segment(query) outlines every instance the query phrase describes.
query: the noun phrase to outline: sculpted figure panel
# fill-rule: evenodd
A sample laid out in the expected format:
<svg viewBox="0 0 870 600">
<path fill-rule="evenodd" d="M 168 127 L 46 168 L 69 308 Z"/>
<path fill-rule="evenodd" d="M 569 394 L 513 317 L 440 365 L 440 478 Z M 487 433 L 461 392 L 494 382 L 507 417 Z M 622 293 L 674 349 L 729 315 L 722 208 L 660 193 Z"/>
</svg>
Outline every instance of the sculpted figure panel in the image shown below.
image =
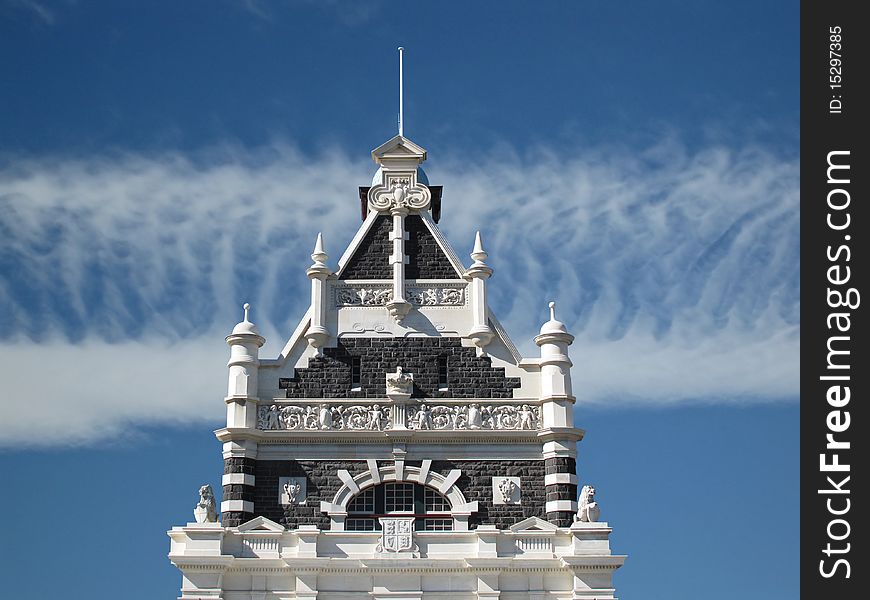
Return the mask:
<svg viewBox="0 0 870 600">
<path fill-rule="evenodd" d="M 381 431 L 391 428 L 392 407 L 378 404 L 370 406 L 332 404 L 322 403 L 318 405 L 279 405 L 261 406 L 258 410 L 258 430 L 372 430 Z"/>
<path fill-rule="evenodd" d="M 373 307 L 386 306 L 393 298 L 393 288 L 385 284 L 381 285 L 369 285 L 352 284 L 335 287 L 334 301 L 336 306 L 350 306 Z M 462 306 L 465 302 L 464 287 L 423 287 L 411 285 L 406 287 L 406 298 L 413 306 Z"/>
<path fill-rule="evenodd" d="M 473 403 L 469 405 L 446 406 L 448 405 L 429 406 L 422 403 L 419 407 L 408 407 L 408 425 L 409 429 L 476 430 L 484 429 L 503 430 L 515 430 L 520 429 L 535 430 L 539 429 L 539 408 L 528 405 L 484 405 Z M 427 416 L 421 416 L 421 412 L 425 412 Z"/>
</svg>

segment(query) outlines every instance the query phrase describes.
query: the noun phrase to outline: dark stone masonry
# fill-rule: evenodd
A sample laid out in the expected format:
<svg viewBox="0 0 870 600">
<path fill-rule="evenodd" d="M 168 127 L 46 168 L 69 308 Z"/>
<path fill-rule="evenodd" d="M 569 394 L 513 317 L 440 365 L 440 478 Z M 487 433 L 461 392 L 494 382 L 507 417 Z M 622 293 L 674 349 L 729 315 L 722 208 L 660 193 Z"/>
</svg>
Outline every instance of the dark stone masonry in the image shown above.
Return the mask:
<svg viewBox="0 0 870 600">
<path fill-rule="evenodd" d="M 408 239 L 405 244 L 405 251 L 408 257 L 408 263 L 405 267 L 405 279 L 456 279 L 460 277 L 419 215 L 411 215 L 405 218 L 405 228 L 408 234 Z"/>
<path fill-rule="evenodd" d="M 228 458 L 224 460 L 224 474 L 243 474 L 254 475 L 256 460 L 249 458 Z M 254 501 L 255 488 L 251 486 L 237 484 L 223 485 L 222 500 L 241 500 Z M 237 526 L 255 517 L 253 513 L 238 511 L 227 511 L 222 513 L 221 519 L 224 526 Z"/>
<path fill-rule="evenodd" d="M 461 347 L 460 338 L 339 338 L 337 348 L 324 348 L 324 356 L 310 359 L 307 368 L 297 369 L 293 379 L 280 379 L 279 384 L 286 392 L 286 398 L 384 398 L 386 394 L 385 374 L 396 370 L 400 364 L 406 372 L 414 373 L 414 390 L 412 396 L 418 398 L 512 398 L 514 389 L 520 386 L 520 378 L 504 376 L 504 368 L 492 366 L 490 357 L 477 357 L 474 348 Z M 360 358 L 360 388 L 354 391 L 351 386 L 352 362 L 353 358 Z M 447 390 L 439 390 L 439 360 L 447 360 Z"/>
<path fill-rule="evenodd" d="M 341 276 L 341 279 L 391 279 L 393 275 L 389 257 L 392 252 L 392 244 L 389 237 L 392 226 L 391 217 L 381 215 L 377 217 L 371 228 L 349 261 Z"/>
<path fill-rule="evenodd" d="M 546 474 L 567 473 L 576 473 L 576 459 L 569 457 L 554 457 L 545 459 Z"/>
<path fill-rule="evenodd" d="M 405 267 L 405 279 L 461 279 L 456 271 L 419 215 L 410 215 L 405 218 L 405 227 L 408 238 L 404 244 L 408 262 Z M 393 279 L 393 271 L 389 259 L 393 249 L 390 234 L 392 227 L 392 220 L 390 216 L 379 215 L 376 219 L 371 228 L 341 274 L 341 280 Z"/>
<path fill-rule="evenodd" d="M 559 500 L 574 501 L 577 499 L 577 484 L 552 484 L 545 487 L 547 501 L 555 501 Z M 566 473 L 572 474 L 576 472 L 576 459 L 568 457 L 554 457 L 545 460 L 545 471 L 547 475 L 553 474 Z M 575 513 L 568 511 L 559 511 L 547 513 L 547 520 L 556 525 L 562 527 L 568 527 L 572 524 Z"/>
<path fill-rule="evenodd" d="M 433 461 L 432 470 L 446 475 L 452 468 L 460 469 L 463 473 L 456 484 L 469 502 L 479 501 L 479 512 L 472 515 L 468 525 L 472 530 L 481 524 L 491 524 L 500 529 L 505 529 L 531 516 L 545 518 L 544 466 L 542 460 L 492 460 L 488 461 Z M 493 505 L 492 480 L 493 476 L 520 477 L 521 505 Z"/>
<path fill-rule="evenodd" d="M 338 461 L 334 460 L 314 461 L 256 461 L 256 489 L 254 493 L 255 513 L 282 524 L 291 529 L 303 525 L 315 525 L 324 531 L 330 528 L 329 516 L 320 512 L 320 501 L 331 502 L 343 483 L 336 474 L 339 469 L 346 469 L 353 477 L 368 469 L 366 461 Z M 431 471 L 446 475 L 453 469 L 459 469 L 463 472 L 456 484 L 469 502 L 479 501 L 479 512 L 472 515 L 468 525 L 473 529 L 482 524 L 492 524 L 501 529 L 509 527 L 531 516 L 545 518 L 544 464 L 542 460 L 496 461 L 433 461 Z M 493 505 L 492 476 L 512 476 L 521 478 L 522 501 L 520 505 Z M 279 477 L 305 477 L 307 481 L 306 505 L 284 506 L 279 503 Z M 420 466 L 420 461 L 407 461 L 406 466 Z M 392 464 L 392 461 L 382 461 L 378 464 Z"/>
</svg>

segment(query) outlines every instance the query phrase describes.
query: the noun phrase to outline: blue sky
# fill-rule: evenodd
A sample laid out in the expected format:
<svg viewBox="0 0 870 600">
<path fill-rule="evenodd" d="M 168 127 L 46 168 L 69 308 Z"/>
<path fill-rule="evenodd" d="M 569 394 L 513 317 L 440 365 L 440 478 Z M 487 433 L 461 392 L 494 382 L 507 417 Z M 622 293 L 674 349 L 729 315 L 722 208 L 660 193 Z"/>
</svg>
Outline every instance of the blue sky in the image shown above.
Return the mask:
<svg viewBox="0 0 870 600">
<path fill-rule="evenodd" d="M 397 45 L 406 47 L 406 134 L 430 151 L 426 168 L 432 183 L 445 185 L 443 230 L 464 257 L 480 227 L 494 268 L 490 301 L 521 350 L 529 354 L 551 298 L 577 339 L 572 349 L 578 423 L 590 432 L 580 446 L 580 478 L 596 484 L 616 551 L 631 555 L 615 579 L 620 598 L 725 598 L 736 580 L 749 598 L 792 598 L 797 596 L 799 268 L 798 2 L 373 3 L 290 1 L 146 3 L 0 0 L 0 308 L 0 357 L 5 384 L 0 403 L 0 456 L 9 487 L 0 504 L 14 524 L 2 547 L 4 567 L 35 574 L 48 536 L 74 537 L 80 548 L 64 559 L 72 594 L 100 598 L 145 570 L 130 598 L 174 595 L 181 579 L 166 559 L 166 528 L 187 521 L 199 483 L 220 483 L 220 446 L 211 434 L 222 417 L 226 351 L 223 340 L 247 300 L 268 340 L 263 355 L 277 354 L 308 302 L 304 272 L 316 232 L 322 230 L 334 263 L 358 226 L 357 186 L 367 184 L 374 170 L 368 152 L 395 133 Z M 118 537 L 110 557 L 97 568 L 93 553 L 102 552 L 97 522 Z M 49 589 L 16 576 L 15 598 L 44 598 Z"/>
</svg>

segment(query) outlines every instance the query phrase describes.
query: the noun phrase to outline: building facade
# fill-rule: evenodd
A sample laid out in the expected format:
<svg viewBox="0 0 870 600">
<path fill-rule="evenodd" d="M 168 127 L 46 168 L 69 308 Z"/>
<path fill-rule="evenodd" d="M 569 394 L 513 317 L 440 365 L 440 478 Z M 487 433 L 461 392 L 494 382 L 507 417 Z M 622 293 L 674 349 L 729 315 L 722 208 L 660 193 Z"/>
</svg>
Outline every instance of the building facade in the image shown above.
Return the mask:
<svg viewBox="0 0 870 600">
<path fill-rule="evenodd" d="M 319 234 L 307 273 L 311 289 L 311 305 L 277 359 L 259 357 L 264 340 L 251 321 L 247 304 L 244 318 L 226 339 L 230 349 L 226 426 L 215 433 L 223 444 L 224 470 L 219 522 L 213 492 L 204 485 L 193 523 L 171 529 L 170 560 L 183 572 L 181 599 L 266 600 L 465 600 L 555 600 L 615 598 L 611 575 L 626 559 L 609 551 L 609 524 L 600 521 L 592 486 L 583 486 L 579 507 L 575 449 L 584 432 L 574 425 L 569 349 L 573 339 L 550 306 L 550 316 L 535 339 L 541 354 L 523 358 L 487 305 L 487 291 L 492 273 L 479 233 L 473 243 L 470 267 L 460 260 L 439 229 L 442 187 L 430 185 L 422 167 L 426 151 L 400 134 L 371 152 L 378 167 L 371 186 L 359 188 L 363 223 L 336 266 L 331 266 Z"/>
</svg>

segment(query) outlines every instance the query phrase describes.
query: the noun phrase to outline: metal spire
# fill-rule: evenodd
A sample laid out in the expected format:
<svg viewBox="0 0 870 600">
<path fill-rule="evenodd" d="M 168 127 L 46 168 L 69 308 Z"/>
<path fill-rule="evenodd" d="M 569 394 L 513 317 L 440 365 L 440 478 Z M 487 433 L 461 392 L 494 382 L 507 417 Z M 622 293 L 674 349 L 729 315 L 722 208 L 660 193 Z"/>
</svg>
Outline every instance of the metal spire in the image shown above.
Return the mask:
<svg viewBox="0 0 870 600">
<path fill-rule="evenodd" d="M 403 120 L 404 122 L 403 95 L 403 47 L 398 47 L 399 57 L 399 106 L 398 129 L 398 134 L 403 137 Z"/>
</svg>

